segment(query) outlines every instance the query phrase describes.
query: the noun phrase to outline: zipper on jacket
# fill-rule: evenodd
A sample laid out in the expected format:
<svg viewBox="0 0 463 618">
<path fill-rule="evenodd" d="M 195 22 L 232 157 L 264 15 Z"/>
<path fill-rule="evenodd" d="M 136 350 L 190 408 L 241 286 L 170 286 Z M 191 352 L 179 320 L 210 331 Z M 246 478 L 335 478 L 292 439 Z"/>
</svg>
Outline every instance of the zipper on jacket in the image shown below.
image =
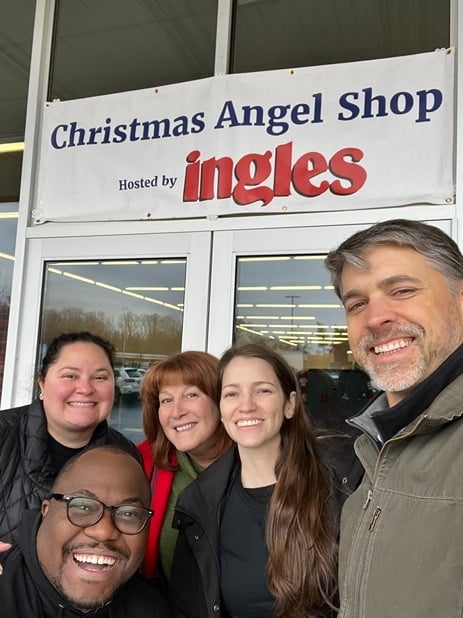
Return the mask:
<svg viewBox="0 0 463 618">
<path fill-rule="evenodd" d="M 363 505 L 363 510 L 366 510 L 372 498 L 373 493 L 371 489 L 369 489 L 367 493 L 367 497 L 365 502 Z"/>
<path fill-rule="evenodd" d="M 381 508 L 377 507 L 374 511 L 373 516 L 370 522 L 368 529 L 370 532 L 373 531 L 374 528 L 380 516 L 381 512 Z"/>
</svg>

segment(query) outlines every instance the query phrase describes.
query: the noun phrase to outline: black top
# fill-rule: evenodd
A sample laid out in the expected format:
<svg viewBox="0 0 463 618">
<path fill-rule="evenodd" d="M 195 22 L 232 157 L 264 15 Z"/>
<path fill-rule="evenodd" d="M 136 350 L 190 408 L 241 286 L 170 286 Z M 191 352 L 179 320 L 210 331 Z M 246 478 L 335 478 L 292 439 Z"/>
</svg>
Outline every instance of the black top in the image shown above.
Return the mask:
<svg viewBox="0 0 463 618">
<path fill-rule="evenodd" d="M 67 462 L 70 459 L 75 455 L 82 451 L 86 447 L 77 448 L 73 448 L 63 445 L 57 441 L 48 433 L 48 450 L 50 455 L 51 463 L 57 475 L 61 469 Z"/>
<path fill-rule="evenodd" d="M 239 473 L 230 487 L 224 506 L 220 534 L 221 587 L 222 601 L 228 615 L 232 618 L 271 618 L 274 607 L 274 599 L 268 589 L 266 581 L 266 565 L 268 557 L 268 551 L 265 539 L 265 524 L 270 500 L 274 486 L 252 489 L 243 489 Z"/>
</svg>

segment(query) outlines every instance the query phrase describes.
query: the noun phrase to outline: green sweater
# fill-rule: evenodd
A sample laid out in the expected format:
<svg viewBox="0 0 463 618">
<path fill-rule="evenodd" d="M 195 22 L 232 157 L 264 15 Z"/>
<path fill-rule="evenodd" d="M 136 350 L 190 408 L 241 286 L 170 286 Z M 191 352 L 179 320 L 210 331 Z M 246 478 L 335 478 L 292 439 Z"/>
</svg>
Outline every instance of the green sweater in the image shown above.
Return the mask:
<svg viewBox="0 0 463 618">
<path fill-rule="evenodd" d="M 185 452 L 176 451 L 177 460 L 179 466 L 175 474 L 173 483 L 160 536 L 160 557 L 162 568 L 167 578 L 170 576 L 173 554 L 177 538 L 178 531 L 172 528 L 172 522 L 176 503 L 179 495 L 183 489 L 196 479 L 203 468 L 194 463 Z"/>
</svg>

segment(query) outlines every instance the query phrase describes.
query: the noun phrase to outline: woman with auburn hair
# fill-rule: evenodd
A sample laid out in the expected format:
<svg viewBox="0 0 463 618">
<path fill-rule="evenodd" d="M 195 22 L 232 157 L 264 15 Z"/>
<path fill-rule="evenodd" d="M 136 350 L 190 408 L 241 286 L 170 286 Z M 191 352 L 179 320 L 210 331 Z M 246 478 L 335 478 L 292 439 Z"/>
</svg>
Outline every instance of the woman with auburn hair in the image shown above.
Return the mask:
<svg viewBox="0 0 463 618">
<path fill-rule="evenodd" d="M 336 591 L 338 508 L 329 473 L 319 455 L 320 438 L 316 436 L 307 417 L 295 373 L 281 355 L 264 345 L 252 343 L 231 347 L 220 359 L 218 392 L 222 423 L 237 446 L 224 455 L 183 491 L 177 503 L 174 523 L 179 532 L 170 581 L 171 597 L 177 617 L 206 618 L 242 617 L 253 618 L 301 618 L 330 615 L 335 609 L 333 605 Z"/>
<path fill-rule="evenodd" d="M 169 578 L 172 556 L 178 532 L 172 528 L 172 519 L 178 494 L 206 468 L 230 447 L 231 441 L 222 425 L 217 404 L 217 378 L 218 358 L 201 351 L 187 351 L 172 356 L 150 367 L 143 378 L 140 391 L 143 408 L 143 424 L 146 440 L 138 445 L 151 486 L 153 516 L 150 522 L 148 541 L 142 571 L 145 576 L 151 578 L 161 573 Z"/>
</svg>

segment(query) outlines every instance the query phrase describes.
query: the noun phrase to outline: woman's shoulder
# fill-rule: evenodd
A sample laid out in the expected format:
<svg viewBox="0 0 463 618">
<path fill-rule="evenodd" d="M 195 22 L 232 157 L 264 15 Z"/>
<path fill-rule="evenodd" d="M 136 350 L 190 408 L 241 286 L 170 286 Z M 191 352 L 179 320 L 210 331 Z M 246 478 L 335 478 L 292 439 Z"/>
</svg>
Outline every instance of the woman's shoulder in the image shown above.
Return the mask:
<svg viewBox="0 0 463 618">
<path fill-rule="evenodd" d="M 33 407 L 34 403 L 7 409 L 0 411 L 0 431 L 8 431 L 19 426 L 24 415 L 29 413 L 29 412 Z"/>
<path fill-rule="evenodd" d="M 152 446 L 150 442 L 146 439 L 142 442 L 137 444 L 136 447 L 141 456 L 146 470 L 147 466 L 151 467 L 153 463 Z"/>
</svg>

